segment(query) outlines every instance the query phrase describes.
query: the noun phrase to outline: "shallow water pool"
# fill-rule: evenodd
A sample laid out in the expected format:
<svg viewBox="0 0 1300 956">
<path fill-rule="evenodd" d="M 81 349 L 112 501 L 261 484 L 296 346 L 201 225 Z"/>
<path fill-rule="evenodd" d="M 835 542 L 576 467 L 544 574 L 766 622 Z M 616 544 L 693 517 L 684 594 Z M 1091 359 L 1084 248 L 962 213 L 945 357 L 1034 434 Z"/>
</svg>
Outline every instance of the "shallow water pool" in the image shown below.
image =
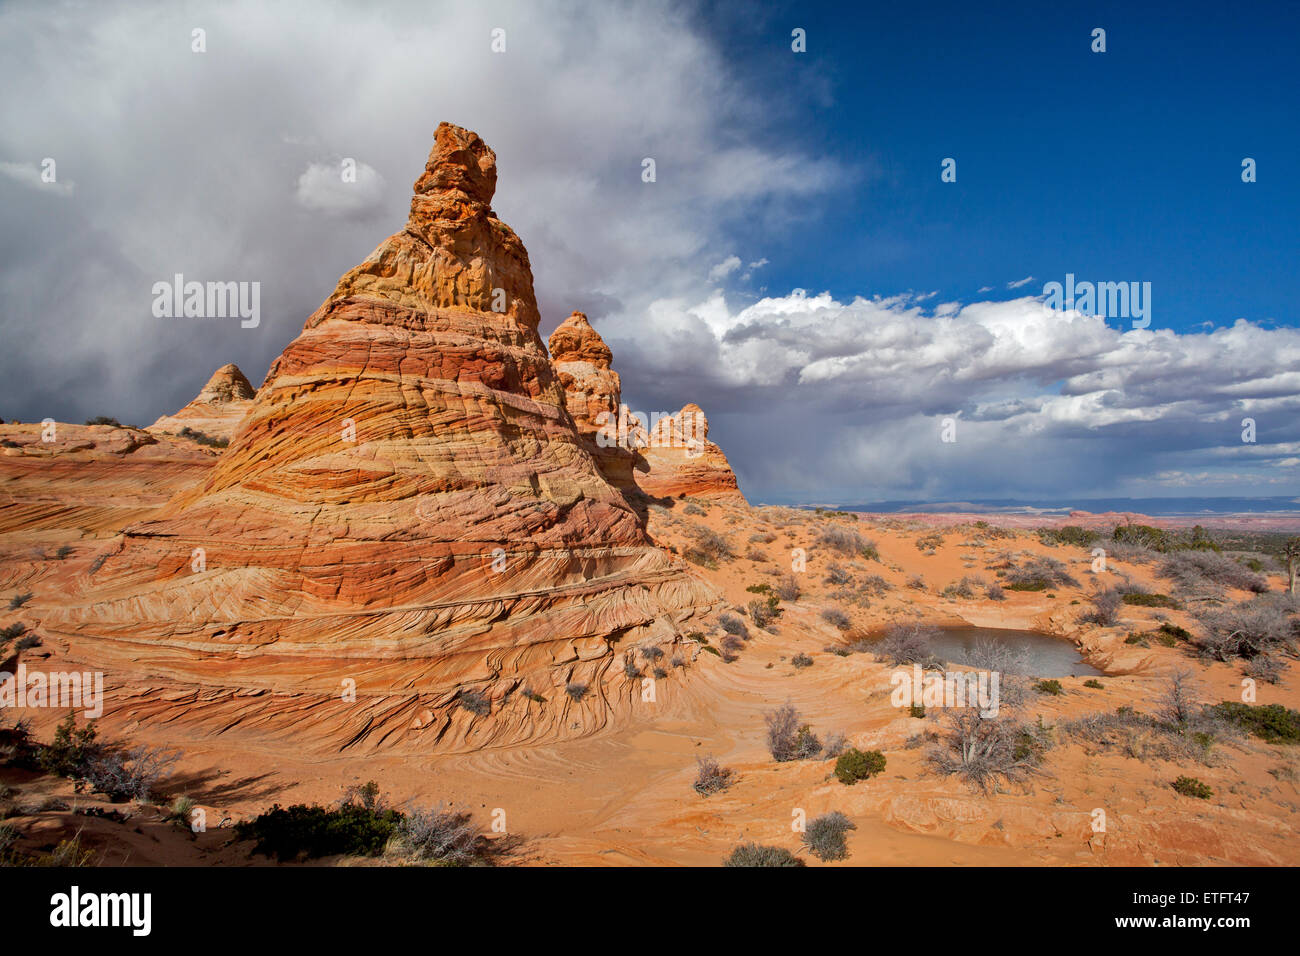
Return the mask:
<svg viewBox="0 0 1300 956">
<path fill-rule="evenodd" d="M 931 651 L 946 661 L 956 664 L 967 664 L 967 653 L 982 638 L 990 638 L 1016 651 L 1024 650 L 1028 656 L 1028 671 L 1033 676 L 1043 678 L 1057 678 L 1067 676 L 1100 676 L 1103 672 L 1085 663 L 1072 641 L 1046 634 L 1031 631 L 963 625 L 934 628 L 937 633 L 931 642 Z"/>
</svg>

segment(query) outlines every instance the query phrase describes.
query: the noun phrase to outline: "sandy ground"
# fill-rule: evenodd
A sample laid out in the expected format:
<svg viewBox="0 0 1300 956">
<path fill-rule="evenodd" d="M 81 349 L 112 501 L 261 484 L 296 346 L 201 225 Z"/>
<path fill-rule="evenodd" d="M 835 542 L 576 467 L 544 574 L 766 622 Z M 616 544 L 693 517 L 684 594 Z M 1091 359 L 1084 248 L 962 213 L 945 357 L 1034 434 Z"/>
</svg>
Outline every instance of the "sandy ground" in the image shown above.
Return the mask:
<svg viewBox="0 0 1300 956">
<path fill-rule="evenodd" d="M 1166 621 L 1191 626 L 1186 612 L 1125 606 L 1120 627 L 1103 630 L 1076 623 L 1091 588 L 1090 554 L 1080 549 L 1044 546 L 1031 534 L 933 520 L 872 517 L 854 525 L 879 548 L 880 561 L 839 557 L 814 543 L 827 523 L 853 521 L 778 508 L 751 509 L 739 503 L 698 502 L 702 516 L 681 502 L 651 512 L 650 531 L 663 545 L 685 550 L 697 523 L 725 534 L 738 556 L 699 572 L 741 608 L 755 596 L 745 589 L 789 571 L 800 547 L 807 553 L 800 600 L 786 603 L 772 634 L 757 629 L 732 663 L 693 647 L 694 660 L 655 683 L 655 701 L 642 701 L 630 723 L 608 732 L 555 744 L 423 757 L 355 756 L 311 760 L 280 749 L 234 748 L 220 738 L 176 739 L 157 726 L 135 728 L 131 739 L 182 747 L 185 755 L 167 791 L 189 795 L 208 810 L 209 832 L 193 835 L 150 806 L 118 805 L 72 791 L 70 783 L 15 770 L 0 771 L 0 790 L 28 849 L 47 847 L 76 831 L 104 864 L 261 865 L 221 824 L 254 815 L 274 803 L 337 800 L 348 785 L 374 779 L 394 802 L 469 808 L 486 828 L 494 812 L 523 843 L 514 862 L 535 865 L 716 865 L 740 842 L 752 840 L 800 851 L 796 821 L 839 809 L 855 823 L 844 865 L 1097 865 L 1296 864 L 1300 857 L 1296 750 L 1248 738 L 1218 748 L 1208 766 L 1133 759 L 1088 748 L 1058 730 L 1065 719 L 1126 704 L 1149 712 L 1167 674 L 1178 667 L 1194 670 L 1204 702 L 1240 699 L 1241 674 L 1233 665 L 1201 663 L 1181 647 L 1126 645 L 1123 637 Z M 1073 641 L 1104 674 L 1102 690 L 1084 688 L 1082 678 L 1062 678 L 1063 696 L 1033 695 L 1022 716 L 1057 728 L 1040 777 L 986 796 L 929 769 L 924 753 L 945 726 L 941 712 L 916 719 L 890 705 L 890 668 L 864 653 L 841 657 L 823 650 L 846 636 L 819 615 L 832 605 L 850 614 L 854 632 L 871 632 L 897 620 L 914 620 L 1042 630 Z M 842 731 L 856 747 L 882 750 L 889 760 L 884 774 L 849 788 L 835 780 L 832 760 L 775 763 L 765 750 L 763 714 L 789 699 L 819 735 Z M 938 591 L 967 574 L 995 582 L 993 566 L 1004 552 L 1043 553 L 1066 562 L 1081 586 L 1034 593 L 1007 592 L 1007 600 L 943 598 Z M 865 607 L 831 599 L 825 567 L 834 560 L 860 577 L 877 573 L 893 586 Z M 731 788 L 706 798 L 693 791 L 697 756 L 712 755 L 737 774 Z M 1280 685 L 1260 684 L 1258 702 L 1300 707 L 1293 661 Z M 1198 777 L 1214 789 L 1210 801 L 1182 797 L 1169 784 L 1182 773 Z M 1145 566 L 1112 565 L 1156 591 L 1168 590 Z M 944 537 L 933 549 L 916 546 L 934 525 Z M 128 814 L 124 821 L 84 814 L 86 808 Z M 798 670 L 789 661 L 798 652 L 812 656 L 814 665 Z M 47 739 L 55 717 L 46 715 L 36 728 Z M 724 632 L 715 626 L 706 637 L 716 647 Z M 1105 813 L 1105 832 L 1094 829 L 1098 810 Z M 926 589 L 906 586 L 918 574 Z M 641 695 L 630 680 L 623 693 Z"/>
</svg>

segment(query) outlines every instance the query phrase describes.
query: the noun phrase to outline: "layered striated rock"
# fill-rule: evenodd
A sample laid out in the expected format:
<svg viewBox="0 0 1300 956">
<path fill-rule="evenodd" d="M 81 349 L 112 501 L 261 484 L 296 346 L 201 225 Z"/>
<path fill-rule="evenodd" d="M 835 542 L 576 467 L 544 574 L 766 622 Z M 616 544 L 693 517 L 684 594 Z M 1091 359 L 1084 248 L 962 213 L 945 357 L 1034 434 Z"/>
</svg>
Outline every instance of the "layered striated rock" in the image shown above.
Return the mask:
<svg viewBox="0 0 1300 956">
<path fill-rule="evenodd" d="M 477 135 L 444 123 L 414 193 L 406 226 L 350 271 L 275 362 L 206 480 L 126 532 L 100 555 L 79 608 L 50 607 L 41 624 L 76 657 L 108 672 L 117 719 L 160 719 L 197 732 L 248 733 L 261 744 L 280 735 L 329 750 L 347 747 L 461 748 L 591 732 L 636 704 L 640 687 L 622 678 L 615 661 L 627 643 L 674 643 L 683 623 L 714 605 L 715 592 L 647 539 L 638 516 L 600 471 L 566 408 L 564 389 L 540 339 L 530 266 L 523 244 L 489 207 L 496 183 L 496 157 Z"/>
<path fill-rule="evenodd" d="M 692 496 L 742 499 L 735 475 L 721 449 L 708 439 L 708 422 L 699 406 L 691 403 L 672 415 L 636 415 L 621 403 L 621 381 L 612 367 L 612 353 L 584 313 L 574 312 L 556 328 L 549 340 L 550 353 L 565 389 L 568 407 L 585 442 L 606 477 L 619 488 L 656 497 Z"/>
<path fill-rule="evenodd" d="M 741 497 L 735 474 L 720 447 L 708 439 L 708 422 L 701 408 L 691 402 L 674 415 L 662 417 L 650 428 L 650 441 L 641 451 L 647 467 L 644 472 L 638 471 L 637 480 L 642 491 L 657 497 L 678 497 L 683 495 L 692 497 L 723 498 Z"/>
<path fill-rule="evenodd" d="M 253 403 L 255 391 L 238 367 L 234 363 L 223 366 L 215 372 L 196 398 L 173 415 L 161 417 L 146 429 L 152 433 L 180 434 L 187 429 L 186 436 L 197 432 L 197 437 L 228 441 L 233 435 L 236 428 Z"/>
</svg>

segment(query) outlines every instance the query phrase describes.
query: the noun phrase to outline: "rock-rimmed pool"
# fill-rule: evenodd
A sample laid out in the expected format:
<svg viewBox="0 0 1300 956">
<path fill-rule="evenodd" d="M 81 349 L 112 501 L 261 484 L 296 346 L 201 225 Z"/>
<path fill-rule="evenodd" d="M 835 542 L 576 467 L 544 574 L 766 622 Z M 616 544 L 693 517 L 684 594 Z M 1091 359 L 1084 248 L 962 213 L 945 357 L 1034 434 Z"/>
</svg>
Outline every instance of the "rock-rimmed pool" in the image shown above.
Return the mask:
<svg viewBox="0 0 1300 956">
<path fill-rule="evenodd" d="M 1011 629 L 960 625 L 956 626 L 937 626 L 931 629 L 935 634 L 930 643 L 932 653 L 953 664 L 967 664 L 967 654 L 980 639 L 992 639 L 1014 651 L 1023 651 L 1027 656 L 1027 670 L 1031 676 L 1042 678 L 1101 676 L 1103 672 L 1084 662 L 1074 644 L 1068 640 L 1039 632 Z"/>
</svg>

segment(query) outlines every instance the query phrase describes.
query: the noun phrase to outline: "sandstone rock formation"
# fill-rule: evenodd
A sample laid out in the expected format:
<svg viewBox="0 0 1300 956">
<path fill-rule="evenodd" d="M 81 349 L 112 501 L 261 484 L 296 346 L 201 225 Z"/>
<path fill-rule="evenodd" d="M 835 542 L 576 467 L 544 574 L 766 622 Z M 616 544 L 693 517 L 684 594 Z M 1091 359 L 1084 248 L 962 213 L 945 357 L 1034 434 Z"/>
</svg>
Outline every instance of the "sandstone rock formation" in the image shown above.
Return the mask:
<svg viewBox="0 0 1300 956">
<path fill-rule="evenodd" d="M 554 330 L 549 341 L 551 355 L 566 393 L 567 404 L 585 444 L 611 483 L 624 490 L 659 497 L 689 496 L 742 499 L 735 476 L 722 450 L 707 438 L 708 422 L 698 405 L 689 404 L 673 415 L 635 414 L 622 404 L 620 377 L 612 369 L 612 352 L 582 312 L 575 312 Z"/>
<path fill-rule="evenodd" d="M 223 366 L 215 372 L 196 398 L 173 415 L 161 417 L 147 429 L 152 433 L 180 434 L 186 428 L 213 439 L 229 440 L 240 422 L 251 406 L 255 391 L 238 367 L 232 363 Z"/>
<path fill-rule="evenodd" d="M 41 626 L 70 653 L 107 672 L 118 719 L 161 719 L 202 732 L 246 733 L 260 744 L 283 733 L 296 747 L 452 749 L 593 731 L 639 699 L 639 687 L 618 673 L 617 657 L 629 644 L 675 642 L 685 622 L 712 607 L 716 593 L 648 539 L 636 512 L 602 475 L 566 408 L 564 389 L 541 341 L 528 256 L 519 238 L 489 207 L 496 183 L 496 156 L 476 134 L 443 123 L 415 192 L 406 226 L 350 271 L 275 362 L 254 399 L 230 398 L 250 402 L 226 449 L 203 481 L 105 547 L 76 608 L 50 607 Z"/>
</svg>

